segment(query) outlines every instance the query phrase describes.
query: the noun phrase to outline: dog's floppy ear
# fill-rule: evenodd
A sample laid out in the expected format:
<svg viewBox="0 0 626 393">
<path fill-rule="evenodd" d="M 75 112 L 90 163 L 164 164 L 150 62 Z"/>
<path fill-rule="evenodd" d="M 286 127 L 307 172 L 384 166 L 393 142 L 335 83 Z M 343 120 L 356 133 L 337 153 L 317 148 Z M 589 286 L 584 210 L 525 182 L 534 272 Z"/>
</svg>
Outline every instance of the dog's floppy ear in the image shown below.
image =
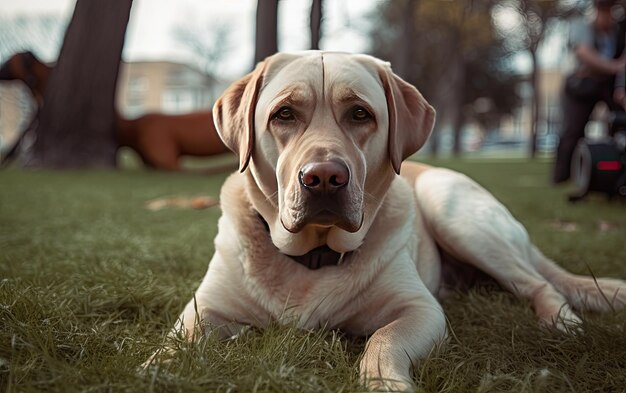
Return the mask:
<svg viewBox="0 0 626 393">
<path fill-rule="evenodd" d="M 399 174 L 402 161 L 419 150 L 423 145 L 432 131 L 435 119 L 435 111 L 416 88 L 393 73 L 388 65 L 381 67 L 379 73 L 385 92 L 389 116 L 389 151 L 391 163 L 396 173 Z"/>
<path fill-rule="evenodd" d="M 265 62 L 261 62 L 256 67 L 254 71 L 232 84 L 214 104 L 213 113 L 214 122 L 218 133 L 226 146 L 238 155 L 240 172 L 244 172 L 249 163 L 255 142 L 254 120 L 256 105 L 263 80 Z"/>
</svg>

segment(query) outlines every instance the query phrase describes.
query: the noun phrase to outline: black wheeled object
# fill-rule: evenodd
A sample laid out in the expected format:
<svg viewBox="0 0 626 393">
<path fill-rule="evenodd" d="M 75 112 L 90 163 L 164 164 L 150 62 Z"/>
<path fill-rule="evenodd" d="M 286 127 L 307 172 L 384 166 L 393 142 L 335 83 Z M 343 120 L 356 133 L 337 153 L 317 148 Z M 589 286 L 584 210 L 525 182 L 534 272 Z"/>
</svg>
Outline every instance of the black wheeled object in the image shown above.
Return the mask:
<svg viewBox="0 0 626 393">
<path fill-rule="evenodd" d="M 568 198 L 573 202 L 581 199 L 591 192 L 599 192 L 611 197 L 618 195 L 626 196 L 626 113 L 615 113 L 610 124 L 610 138 L 602 141 L 591 141 L 583 138 L 578 144 L 573 154 L 571 165 L 571 173 L 576 189 Z"/>
</svg>

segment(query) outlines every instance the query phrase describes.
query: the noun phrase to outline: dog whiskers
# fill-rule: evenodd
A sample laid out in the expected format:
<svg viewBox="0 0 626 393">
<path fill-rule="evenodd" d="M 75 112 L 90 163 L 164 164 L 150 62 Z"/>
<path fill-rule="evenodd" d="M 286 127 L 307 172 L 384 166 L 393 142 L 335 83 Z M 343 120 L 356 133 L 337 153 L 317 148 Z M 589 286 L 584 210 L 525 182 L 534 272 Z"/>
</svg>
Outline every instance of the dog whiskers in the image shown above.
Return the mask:
<svg viewBox="0 0 626 393">
<path fill-rule="evenodd" d="M 367 203 L 372 203 L 376 205 L 378 205 L 383 202 L 370 193 L 366 192 L 363 193 L 364 197 L 364 201 Z"/>
</svg>

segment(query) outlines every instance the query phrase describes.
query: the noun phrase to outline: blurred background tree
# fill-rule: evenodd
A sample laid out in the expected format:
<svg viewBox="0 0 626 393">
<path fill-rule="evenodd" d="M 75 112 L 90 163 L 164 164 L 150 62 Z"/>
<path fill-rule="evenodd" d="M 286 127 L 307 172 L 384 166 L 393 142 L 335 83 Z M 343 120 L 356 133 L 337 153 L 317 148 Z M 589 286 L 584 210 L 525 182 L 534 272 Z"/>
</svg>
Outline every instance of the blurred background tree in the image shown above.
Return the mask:
<svg viewBox="0 0 626 393">
<path fill-rule="evenodd" d="M 219 71 L 219 67 L 229 55 L 232 48 L 232 32 L 227 23 L 224 22 L 204 19 L 199 21 L 188 15 L 184 22 L 180 22 L 175 25 L 172 30 L 173 39 L 184 47 L 188 49 L 188 53 L 198 69 L 206 76 L 207 85 L 212 89 L 220 82 Z M 212 101 L 218 98 L 212 97 Z"/>
<path fill-rule="evenodd" d="M 117 143 L 114 130 L 115 122 L 114 102 L 117 78 L 126 29 L 130 14 L 132 0 L 121 0 L 113 2 L 84 0 L 77 0 L 71 22 L 68 27 L 57 63 L 52 71 L 44 95 L 45 104 L 40 112 L 37 130 L 37 138 L 33 147 L 33 156 L 30 164 L 37 167 L 54 168 L 115 167 L 116 161 Z"/>
<path fill-rule="evenodd" d="M 278 50 L 278 28 L 279 22 L 278 20 L 279 0 L 257 0 L 256 21 L 255 48 L 254 64 L 279 51 Z M 310 44 L 309 49 L 316 50 L 320 50 L 320 43 L 322 36 L 323 12 L 323 0 L 311 0 L 309 19 L 310 39 Z"/>
<path fill-rule="evenodd" d="M 255 46 L 254 65 L 278 51 L 278 0 L 257 0 L 256 23 Z"/>
<path fill-rule="evenodd" d="M 538 54 L 539 48 L 552 24 L 560 20 L 582 15 L 592 2 L 581 0 L 506 0 L 498 2 L 496 12 L 513 12 L 516 16 L 515 23 L 508 27 L 507 43 L 512 50 L 526 50 L 531 60 L 530 78 L 532 90 L 531 109 L 530 136 L 529 146 L 531 158 L 535 156 L 537 151 L 537 145 L 538 125 L 542 118 L 542 99 L 539 87 L 540 83 L 539 79 L 540 75 L 539 58 Z"/>
<path fill-rule="evenodd" d="M 538 56 L 539 48 L 553 24 L 559 21 L 584 14 L 591 2 L 580 0 L 467 0 L 463 1 L 406 0 L 399 2 L 382 2 L 372 16 L 372 51 L 374 55 L 391 61 L 404 78 L 418 87 L 438 110 L 438 123 L 430 144 L 431 154 L 437 154 L 439 143 L 438 130 L 449 126 L 452 130 L 454 155 L 461 154 L 462 128 L 470 121 L 477 123 L 487 132 L 495 128 L 503 116 L 511 114 L 520 104 L 519 85 L 524 81 L 512 61 L 514 55 L 526 50 L 530 59 L 531 113 L 529 146 L 531 156 L 536 155 L 538 126 L 542 116 Z M 511 23 L 502 24 L 503 19 Z"/>
<path fill-rule="evenodd" d="M 444 2 L 436 0 L 406 0 L 402 2 L 384 2 L 380 4 L 372 21 L 374 31 L 372 47 L 373 55 L 390 61 L 399 66 L 398 72 L 408 81 L 418 87 L 425 96 L 438 109 L 438 123 L 430 144 L 432 154 L 438 154 L 438 130 L 450 123 L 454 134 L 453 153 L 461 154 L 461 130 L 468 120 L 475 120 L 486 127 L 492 126 L 503 116 L 512 112 L 520 104 L 515 82 L 518 78 L 510 65 L 510 57 L 513 53 L 495 27 L 491 15 L 496 1 L 466 1 Z"/>
<path fill-rule="evenodd" d="M 311 44 L 310 49 L 315 50 L 320 50 L 319 44 L 321 39 L 322 30 L 321 32 L 323 13 L 323 0 L 312 0 L 311 3 L 310 20 Z"/>
</svg>

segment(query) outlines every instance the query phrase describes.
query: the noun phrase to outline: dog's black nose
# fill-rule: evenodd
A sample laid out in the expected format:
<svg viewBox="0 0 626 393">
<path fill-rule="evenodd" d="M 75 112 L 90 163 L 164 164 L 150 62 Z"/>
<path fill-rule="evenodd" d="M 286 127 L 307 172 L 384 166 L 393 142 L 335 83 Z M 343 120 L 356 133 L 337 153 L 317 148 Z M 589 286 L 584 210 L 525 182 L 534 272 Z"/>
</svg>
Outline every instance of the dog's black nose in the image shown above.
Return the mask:
<svg viewBox="0 0 626 393">
<path fill-rule="evenodd" d="M 325 161 L 323 162 L 315 162 L 309 163 L 303 166 L 299 173 L 299 180 L 301 185 L 310 191 L 322 193 L 332 193 L 347 185 L 350 179 L 350 174 L 346 165 L 337 161 Z"/>
</svg>

